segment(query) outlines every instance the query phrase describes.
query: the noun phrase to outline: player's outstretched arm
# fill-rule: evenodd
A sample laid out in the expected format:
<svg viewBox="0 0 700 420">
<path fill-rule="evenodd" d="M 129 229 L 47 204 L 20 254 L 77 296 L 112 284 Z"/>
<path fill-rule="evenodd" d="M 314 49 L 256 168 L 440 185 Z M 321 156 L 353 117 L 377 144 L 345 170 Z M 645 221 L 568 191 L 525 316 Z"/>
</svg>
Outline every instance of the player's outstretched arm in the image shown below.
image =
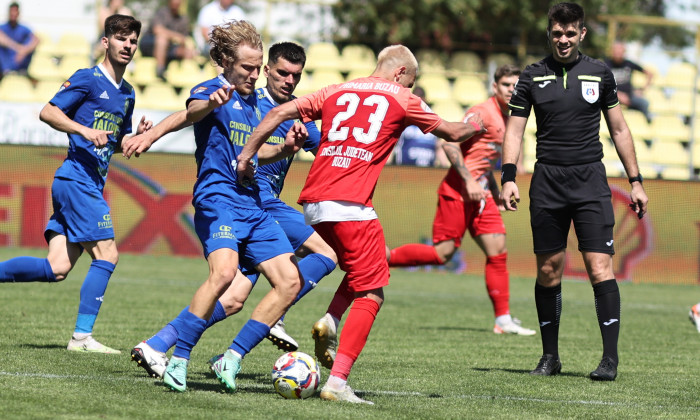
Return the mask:
<svg viewBox="0 0 700 420">
<path fill-rule="evenodd" d="M 47 103 L 41 111 L 39 116 L 41 121 L 46 123 L 54 129 L 69 134 L 78 134 L 94 144 L 96 147 L 101 148 L 107 145 L 109 139 L 109 135 L 113 135 L 113 131 L 96 130 L 82 125 L 72 120 L 59 108 L 51 103 Z"/>
<path fill-rule="evenodd" d="M 135 135 L 125 138 L 122 145 L 122 153 L 124 157 L 129 158 L 133 155 L 137 157 L 149 150 L 152 145 L 162 137 L 169 133 L 178 131 L 193 124 L 187 120 L 187 110 L 181 110 L 170 115 L 151 128 Z"/>
<path fill-rule="evenodd" d="M 244 183 L 254 182 L 254 169 L 250 163 L 252 158 L 260 149 L 263 144 L 283 121 L 300 118 L 302 116 L 293 102 L 288 102 L 270 110 L 253 132 L 246 144 L 237 157 L 237 169 L 239 182 Z"/>
<path fill-rule="evenodd" d="M 619 157 L 629 178 L 633 178 L 640 175 L 633 139 L 620 107 L 616 106 L 603 112 L 605 117 L 611 137 L 615 145 Z M 647 211 L 648 199 L 641 181 L 636 181 L 631 183 L 630 201 L 630 206 L 637 214 L 638 218 L 642 218 Z"/>
<path fill-rule="evenodd" d="M 122 147 L 124 142 L 128 141 L 132 137 L 140 135 L 145 132 L 149 131 L 153 127 L 153 123 L 151 120 L 147 120 L 144 114 L 137 126 L 137 130 L 135 134 L 126 135 L 121 137 L 118 141 L 115 151 L 123 151 Z"/>
<path fill-rule="evenodd" d="M 444 120 L 431 132 L 435 135 L 449 142 L 461 142 L 468 139 L 474 135 L 486 131 L 482 120 L 479 114 L 475 113 L 463 122 L 449 122 Z"/>
<path fill-rule="evenodd" d="M 235 86 L 231 85 L 229 86 L 225 86 L 218 89 L 209 96 L 209 100 L 204 100 L 194 99 L 189 101 L 186 113 L 187 121 L 191 123 L 195 123 L 201 120 L 213 110 L 218 107 L 228 102 L 232 97 L 233 93 L 235 90 Z"/>
<path fill-rule="evenodd" d="M 308 132 L 306 126 L 298 122 L 295 122 L 288 132 L 285 139 L 285 143 L 277 145 L 273 145 L 266 143 L 263 144 L 258 151 L 258 160 L 260 165 L 272 163 L 285 158 L 294 154 L 302 148 L 308 136 Z"/>
</svg>

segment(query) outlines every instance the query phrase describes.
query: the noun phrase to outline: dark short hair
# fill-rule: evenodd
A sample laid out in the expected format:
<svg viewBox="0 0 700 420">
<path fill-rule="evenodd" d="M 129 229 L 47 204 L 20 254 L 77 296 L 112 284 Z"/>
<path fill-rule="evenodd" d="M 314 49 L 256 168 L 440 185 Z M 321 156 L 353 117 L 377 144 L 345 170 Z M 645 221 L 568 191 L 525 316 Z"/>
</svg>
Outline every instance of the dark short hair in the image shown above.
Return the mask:
<svg viewBox="0 0 700 420">
<path fill-rule="evenodd" d="M 504 77 L 519 76 L 521 72 L 520 68 L 514 65 L 510 64 L 506 64 L 497 68 L 494 74 L 494 82 L 498 83 L 499 80 Z"/>
<path fill-rule="evenodd" d="M 17 2 L 11 2 L 8 7 L 8 9 L 15 7 L 19 9 L 20 7 L 19 3 Z"/>
<path fill-rule="evenodd" d="M 137 38 L 140 34 L 141 28 L 141 22 L 136 19 L 132 16 L 118 14 L 114 14 L 106 18 L 104 27 L 105 29 L 104 36 L 108 38 L 111 36 L 118 34 L 131 34 L 132 32 L 136 32 Z"/>
<path fill-rule="evenodd" d="M 577 23 L 580 30 L 584 25 L 585 13 L 583 8 L 579 4 L 573 3 L 560 3 L 551 7 L 548 13 L 548 25 L 547 30 L 550 31 L 554 22 L 564 25 Z"/>
<path fill-rule="evenodd" d="M 278 61 L 280 57 L 294 64 L 298 64 L 305 65 L 306 57 L 305 51 L 303 47 L 293 42 L 279 42 L 274 44 L 269 48 L 268 59 L 268 65 L 274 64 Z"/>
</svg>

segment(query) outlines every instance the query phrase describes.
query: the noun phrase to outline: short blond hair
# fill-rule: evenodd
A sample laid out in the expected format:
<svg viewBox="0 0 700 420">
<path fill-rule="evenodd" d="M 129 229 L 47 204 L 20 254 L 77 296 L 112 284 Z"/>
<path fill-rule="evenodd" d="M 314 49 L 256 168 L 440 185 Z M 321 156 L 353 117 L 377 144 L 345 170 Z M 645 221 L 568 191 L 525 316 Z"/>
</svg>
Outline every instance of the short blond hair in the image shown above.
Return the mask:
<svg viewBox="0 0 700 420">
<path fill-rule="evenodd" d="M 238 53 L 240 45 L 247 45 L 252 48 L 262 51 L 263 47 L 262 40 L 254 25 L 247 21 L 243 20 L 231 20 L 229 22 L 213 27 L 210 36 L 210 56 L 219 66 L 224 67 L 224 61 L 234 62 L 239 58 Z"/>
<path fill-rule="evenodd" d="M 406 68 L 406 72 L 410 74 L 417 74 L 418 64 L 416 59 L 412 52 L 406 47 L 402 45 L 393 45 L 386 47 L 379 52 L 376 70 L 392 70 L 398 67 L 405 66 Z"/>
</svg>

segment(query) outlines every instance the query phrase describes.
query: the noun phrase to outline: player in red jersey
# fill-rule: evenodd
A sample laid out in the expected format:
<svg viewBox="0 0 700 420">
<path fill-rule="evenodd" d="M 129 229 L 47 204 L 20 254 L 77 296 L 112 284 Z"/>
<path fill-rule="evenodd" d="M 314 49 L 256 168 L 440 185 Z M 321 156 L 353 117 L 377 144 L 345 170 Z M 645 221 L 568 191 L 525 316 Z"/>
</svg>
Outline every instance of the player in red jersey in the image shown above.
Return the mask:
<svg viewBox="0 0 700 420">
<path fill-rule="evenodd" d="M 389 266 L 442 265 L 449 261 L 461 244 L 462 238 L 467 230 L 486 256 L 485 273 L 486 288 L 493 305 L 495 318 L 494 332 L 499 334 L 508 333 L 522 335 L 534 335 L 535 331 L 521 326 L 519 321 L 510 315 L 509 300 L 509 276 L 506 265 L 507 255 L 505 226 L 500 214 L 499 191 L 492 172 L 494 165 L 500 158 L 509 102 L 520 72 L 518 66 L 504 65 L 495 70 L 493 86 L 494 95 L 486 101 L 469 109 L 466 116 L 477 112 L 481 115 L 486 131 L 460 144 L 442 143 L 451 167 L 438 189 L 438 205 L 433 224 L 433 245 L 419 244 L 406 244 L 390 251 Z"/>
<path fill-rule="evenodd" d="M 386 259 L 384 234 L 372 205 L 371 199 L 380 173 L 404 128 L 412 124 L 452 142 L 463 141 L 484 129 L 479 114 L 470 117 L 466 123 L 444 121 L 409 91 L 416 79 L 417 61 L 408 48 L 396 45 L 385 48 L 379 55 L 377 66 L 371 76 L 328 87 L 272 109 L 255 130 L 238 158 L 239 179 L 253 179 L 253 170 L 249 162 L 257 149 L 282 121 L 300 118 L 304 121 L 322 119 L 322 137 L 320 146 L 299 199 L 303 205 L 306 219 L 338 255 L 340 268 L 346 273 L 330 306 L 342 307 L 335 319 L 341 318 L 351 301 L 352 305 L 341 334 L 339 346 L 331 368 L 331 374 L 320 395 L 321 399 L 373 404 L 356 396 L 346 382 L 353 364 L 362 350 L 384 298 L 383 287 L 387 285 L 390 274 Z"/>
</svg>

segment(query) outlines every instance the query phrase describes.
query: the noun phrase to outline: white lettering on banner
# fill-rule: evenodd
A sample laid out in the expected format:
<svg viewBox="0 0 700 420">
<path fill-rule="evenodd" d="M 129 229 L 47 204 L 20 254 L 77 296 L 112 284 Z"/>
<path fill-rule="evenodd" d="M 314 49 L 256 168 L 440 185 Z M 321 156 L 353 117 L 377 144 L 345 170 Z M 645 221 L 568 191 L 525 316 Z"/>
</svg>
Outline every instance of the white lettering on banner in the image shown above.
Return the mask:
<svg viewBox="0 0 700 420">
<path fill-rule="evenodd" d="M 347 157 L 336 156 L 335 158 L 334 156 L 331 166 L 344 168 L 348 168 L 349 167 L 351 162 L 351 158 Z"/>
</svg>

